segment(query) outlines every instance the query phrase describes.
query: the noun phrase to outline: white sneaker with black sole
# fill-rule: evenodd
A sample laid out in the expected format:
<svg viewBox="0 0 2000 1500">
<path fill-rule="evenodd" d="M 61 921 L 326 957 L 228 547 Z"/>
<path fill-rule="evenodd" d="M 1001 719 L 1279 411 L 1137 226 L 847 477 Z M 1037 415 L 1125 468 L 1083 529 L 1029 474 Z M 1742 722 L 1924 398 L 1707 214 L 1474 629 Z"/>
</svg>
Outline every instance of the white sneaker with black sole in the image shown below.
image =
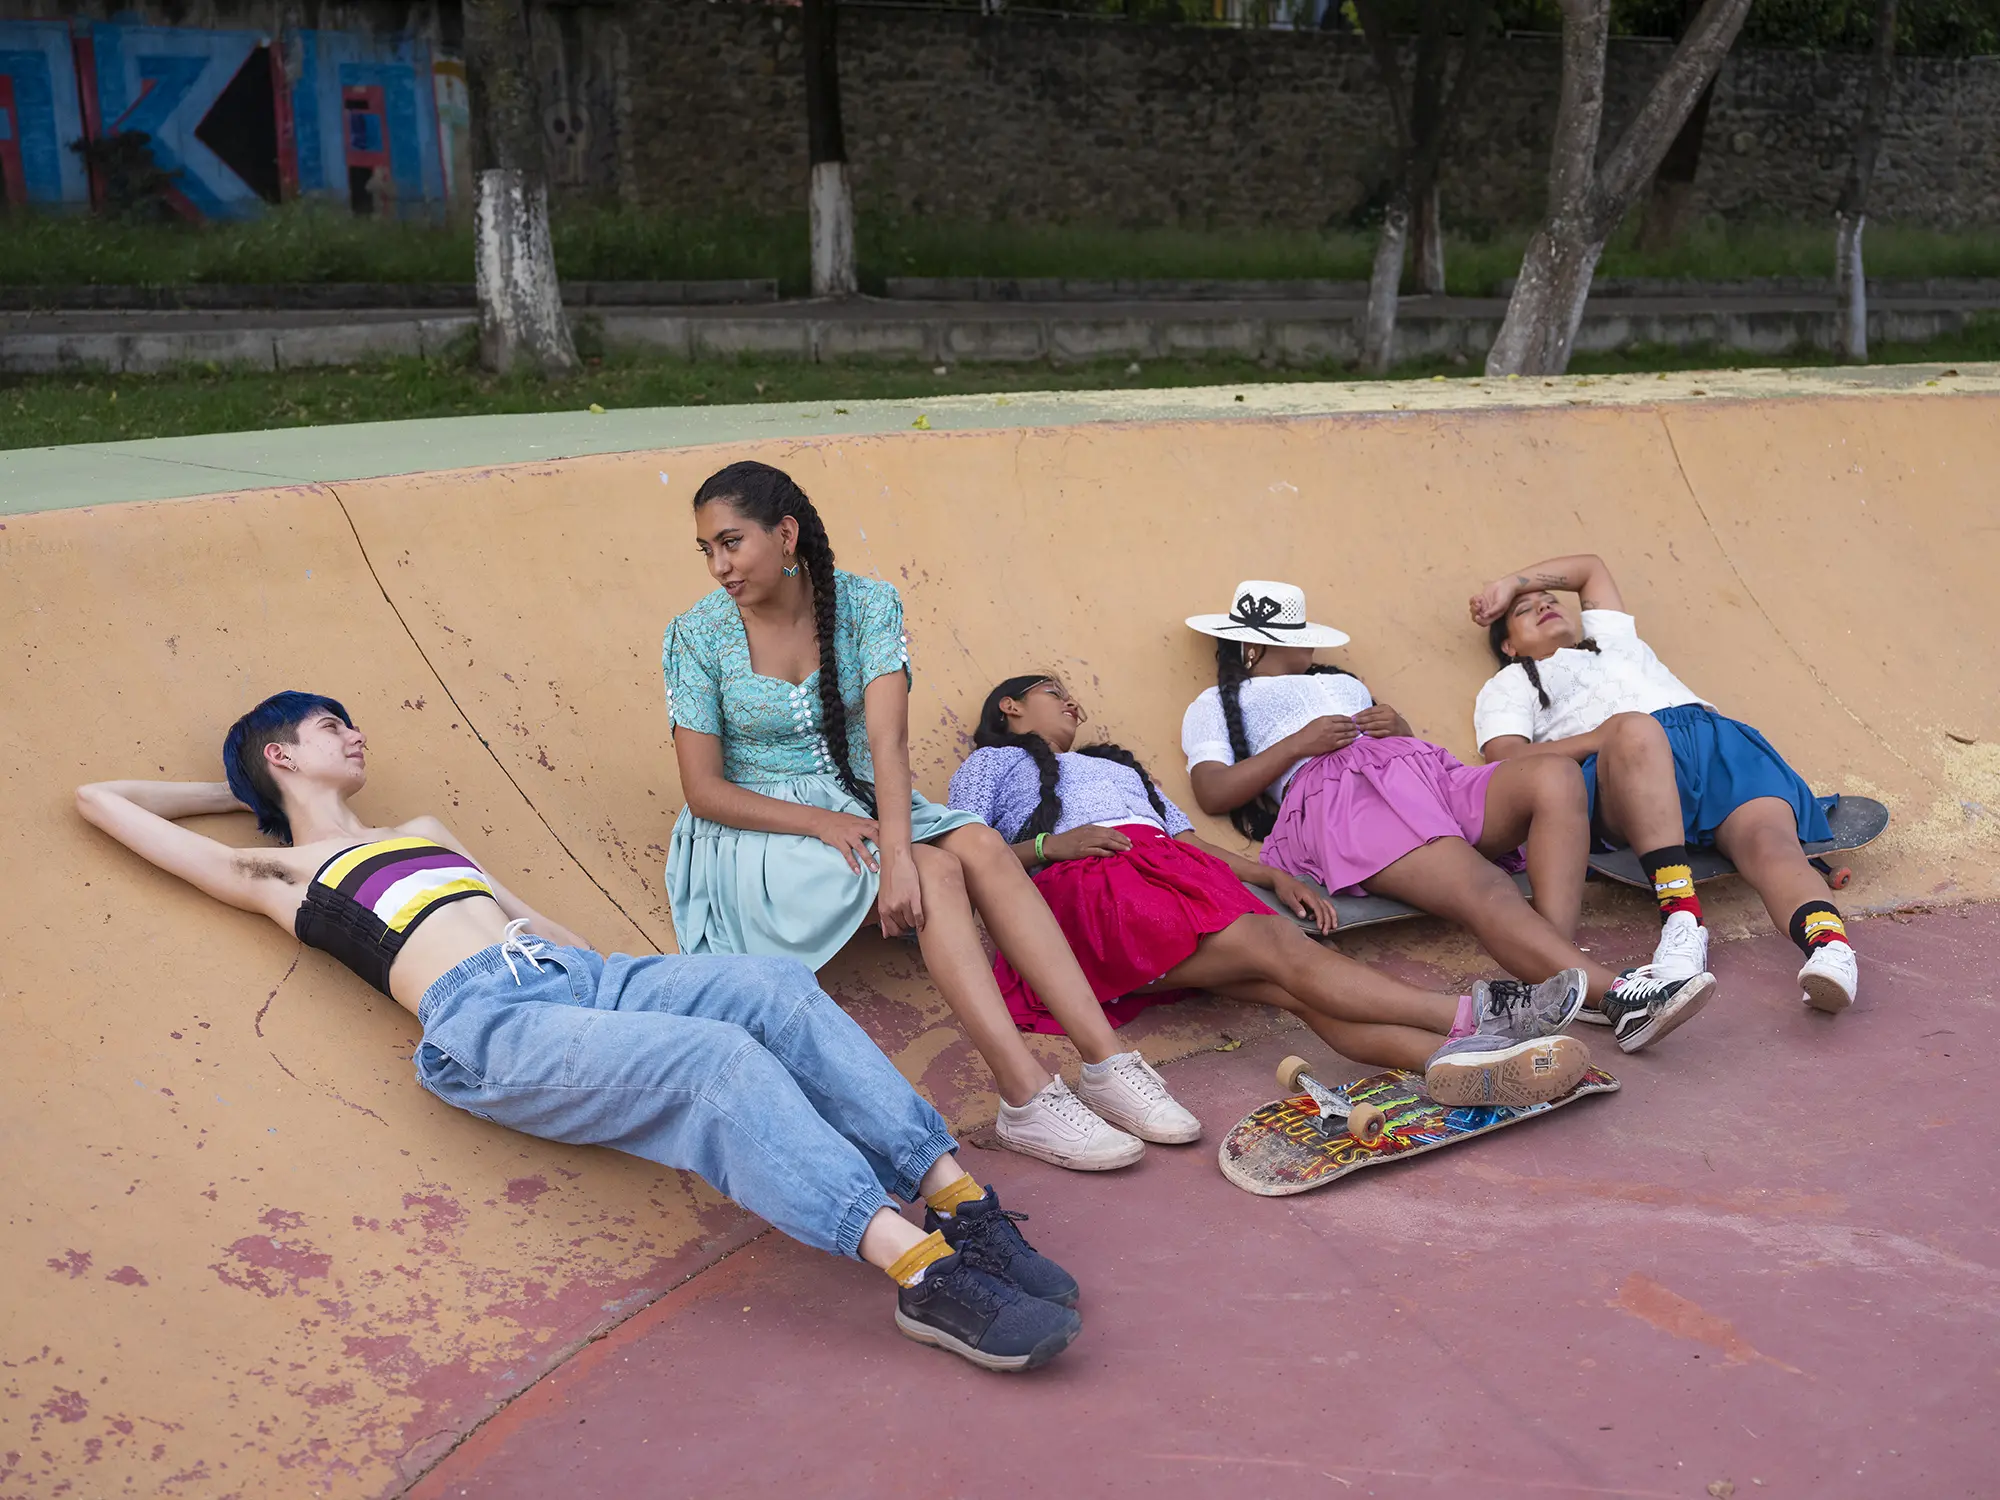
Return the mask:
<svg viewBox="0 0 2000 1500">
<path fill-rule="evenodd" d="M 1815 948 L 1798 974 L 1803 1004 L 1825 1013 L 1836 1014 L 1850 1007 L 1854 1001 L 1858 984 L 1858 962 L 1852 946 L 1844 942 L 1834 941 L 1821 944 Z"/>
<path fill-rule="evenodd" d="M 1686 977 L 1666 978 L 1654 973 L 1650 965 L 1622 973 L 1602 1001 L 1603 1022 L 1613 1026 L 1618 1047 L 1628 1053 L 1640 1050 L 1691 1019 L 1712 996 L 1717 980 L 1707 971 Z"/>
<path fill-rule="evenodd" d="M 1144 1142 L 1104 1121 L 1074 1094 L 1058 1075 L 1026 1104 L 1018 1107 L 1001 1101 L 995 1133 L 1002 1147 L 1073 1170 L 1088 1171 L 1112 1170 L 1138 1162 L 1144 1154 Z"/>
<path fill-rule="evenodd" d="M 1665 918 L 1652 961 L 1641 970 L 1631 971 L 1661 980 L 1687 979 L 1705 972 L 1709 941 L 1707 929 L 1689 912 L 1677 911 Z M 1579 1011 L 1575 1019 L 1593 1025 L 1608 1026 L 1614 1024 L 1614 1017 L 1601 1008 L 1586 1007 Z"/>
</svg>

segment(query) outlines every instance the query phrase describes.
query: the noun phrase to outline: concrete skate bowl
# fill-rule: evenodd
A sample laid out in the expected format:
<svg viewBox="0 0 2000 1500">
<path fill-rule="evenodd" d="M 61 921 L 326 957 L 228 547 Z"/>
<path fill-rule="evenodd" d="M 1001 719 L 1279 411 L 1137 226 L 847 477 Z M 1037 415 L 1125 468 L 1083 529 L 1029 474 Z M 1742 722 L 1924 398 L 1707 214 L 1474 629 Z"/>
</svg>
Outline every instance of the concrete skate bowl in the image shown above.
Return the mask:
<svg viewBox="0 0 2000 1500">
<path fill-rule="evenodd" d="M 400 1490 L 463 1434 L 574 1350 L 760 1230 L 704 1187 L 639 1161 L 523 1139 L 436 1104 L 411 1079 L 412 1020 L 321 955 L 146 868 L 76 819 L 68 792 L 88 778 L 214 776 L 221 729 L 261 694 L 301 686 L 342 697 L 373 740 L 367 809 L 386 819 L 435 809 L 518 891 L 608 948 L 670 949 L 659 869 L 679 795 L 660 695 L 661 627 L 708 588 L 687 517 L 694 487 L 723 462 L 749 455 L 785 466 L 822 505 L 841 564 L 903 590 L 917 663 L 912 739 L 920 787 L 941 798 L 981 696 L 1004 675 L 1052 669 L 1186 802 L 1177 726 L 1211 659 L 1180 618 L 1222 606 L 1238 577 L 1289 576 L 1355 640 L 1339 657 L 1426 734 L 1470 758 L 1470 699 L 1489 668 L 1463 603 L 1476 582 L 1533 557 L 1588 548 L 1609 557 L 1650 641 L 1696 689 L 1761 726 L 1817 784 L 1881 797 L 1896 817 L 1841 900 L 1856 911 L 1994 898 L 2000 872 L 2000 709 L 1992 668 L 2000 395 L 1916 395 L 1329 415 L 767 440 L 3 517 L 6 842 L 0 874 L 13 926 L 0 976 L 9 1170 L 0 1494 L 381 1495 Z M 991 1118 L 990 1080 L 905 947 L 859 938 L 824 976 L 905 1070 L 963 1125 Z M 1271 1021 L 1217 1001 L 1193 1001 L 1138 1023 L 1149 1053 L 1167 1059 Z M 1420 923 L 1355 945 L 1361 955 L 1433 975 L 1477 966 L 1462 940 Z M 1644 920 L 1629 891 L 1593 895 L 1593 924 Z M 1726 883 L 1711 911 L 1724 934 L 1756 916 Z"/>
</svg>

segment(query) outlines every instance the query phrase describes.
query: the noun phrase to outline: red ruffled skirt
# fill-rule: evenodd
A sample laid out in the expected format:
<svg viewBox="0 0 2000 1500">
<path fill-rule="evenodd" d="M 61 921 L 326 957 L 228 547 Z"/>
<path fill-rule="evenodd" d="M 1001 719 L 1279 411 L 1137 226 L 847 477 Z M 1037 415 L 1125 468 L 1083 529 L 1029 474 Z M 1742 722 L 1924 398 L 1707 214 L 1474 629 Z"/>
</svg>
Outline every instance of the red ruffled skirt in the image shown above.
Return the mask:
<svg viewBox="0 0 2000 1500">
<path fill-rule="evenodd" d="M 1200 940 L 1245 916 L 1272 914 L 1223 861 L 1145 824 L 1128 824 L 1118 827 L 1133 843 L 1123 855 L 1058 861 L 1032 878 L 1057 920 L 1111 1026 L 1119 1028 L 1147 1006 L 1179 998 L 1180 991 L 1134 994 L 1191 956 Z M 1003 954 L 994 963 L 995 976 L 1016 1026 L 1029 1032 L 1060 1033 L 1062 1028 Z"/>
</svg>

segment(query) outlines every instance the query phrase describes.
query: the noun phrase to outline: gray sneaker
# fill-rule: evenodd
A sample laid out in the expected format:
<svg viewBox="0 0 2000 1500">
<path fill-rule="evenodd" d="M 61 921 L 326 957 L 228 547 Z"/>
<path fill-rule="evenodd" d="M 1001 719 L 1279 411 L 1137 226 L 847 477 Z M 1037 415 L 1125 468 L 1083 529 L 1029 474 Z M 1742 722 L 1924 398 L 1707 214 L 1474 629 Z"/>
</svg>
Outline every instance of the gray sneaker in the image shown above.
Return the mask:
<svg viewBox="0 0 2000 1500">
<path fill-rule="evenodd" d="M 1428 1061 L 1424 1079 L 1426 1091 L 1434 1102 L 1451 1107 L 1484 1106 L 1526 1106 L 1554 1100 L 1574 1089 L 1590 1066 L 1588 1050 L 1580 1041 L 1567 1035 L 1515 1041 L 1502 1036 L 1475 1034 L 1447 1041 Z"/>
<path fill-rule="evenodd" d="M 1567 969 L 1536 985 L 1510 978 L 1476 982 L 1472 994 L 1478 1017 L 1478 1034 L 1525 1040 L 1556 1034 L 1569 1024 L 1583 1007 L 1587 989 L 1587 977 L 1581 968 Z"/>
</svg>

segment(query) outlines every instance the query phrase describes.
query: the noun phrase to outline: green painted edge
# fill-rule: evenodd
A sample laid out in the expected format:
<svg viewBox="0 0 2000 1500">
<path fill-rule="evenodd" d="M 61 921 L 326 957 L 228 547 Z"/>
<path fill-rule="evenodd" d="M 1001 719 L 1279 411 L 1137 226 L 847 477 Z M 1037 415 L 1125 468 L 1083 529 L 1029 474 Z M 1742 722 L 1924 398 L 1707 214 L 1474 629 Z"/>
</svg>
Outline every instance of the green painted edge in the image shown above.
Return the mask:
<svg viewBox="0 0 2000 1500">
<path fill-rule="evenodd" d="M 193 497 L 258 489 L 554 460 L 594 454 L 662 451 L 744 440 L 787 440 L 910 432 L 1056 427 L 1106 422 L 1291 419 L 1337 415 L 1411 416 L 1433 412 L 1481 413 L 1552 407 L 1649 405 L 1669 402 L 1881 395 L 2000 395 L 2000 363 L 1947 366 L 1934 364 L 1790 371 L 1777 369 L 1517 380 L 1466 377 L 1425 381 L 1302 383 L 814 402 L 462 417 L 310 427 L 0 451 L 0 515 Z"/>
</svg>

